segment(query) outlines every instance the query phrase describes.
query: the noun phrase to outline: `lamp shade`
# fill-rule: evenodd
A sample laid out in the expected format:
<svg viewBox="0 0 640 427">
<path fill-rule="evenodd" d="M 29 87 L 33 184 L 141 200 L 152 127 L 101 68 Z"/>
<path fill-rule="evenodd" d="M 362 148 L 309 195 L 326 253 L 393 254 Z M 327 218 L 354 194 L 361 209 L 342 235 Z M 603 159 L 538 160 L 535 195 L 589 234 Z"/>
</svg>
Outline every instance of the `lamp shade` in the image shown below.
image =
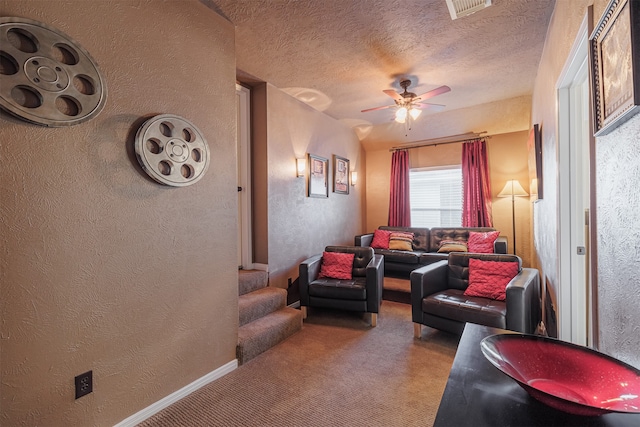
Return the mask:
<svg viewBox="0 0 640 427">
<path fill-rule="evenodd" d="M 524 189 L 521 185 L 518 180 L 508 180 L 505 184 L 504 188 L 500 192 L 497 196 L 498 197 L 524 196 L 528 196 L 529 195 Z"/>
</svg>

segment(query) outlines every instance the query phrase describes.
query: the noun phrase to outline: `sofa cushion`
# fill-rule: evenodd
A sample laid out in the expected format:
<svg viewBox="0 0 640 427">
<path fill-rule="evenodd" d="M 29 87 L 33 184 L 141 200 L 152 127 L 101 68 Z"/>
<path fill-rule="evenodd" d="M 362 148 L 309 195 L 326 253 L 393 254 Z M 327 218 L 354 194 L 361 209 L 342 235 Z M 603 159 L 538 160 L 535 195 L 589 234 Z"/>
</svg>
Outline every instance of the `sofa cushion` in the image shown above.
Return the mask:
<svg viewBox="0 0 640 427">
<path fill-rule="evenodd" d="M 519 264 L 516 262 L 508 262 L 486 261 L 475 259 L 469 259 L 469 284 L 467 288 L 464 292 L 464 296 L 471 296 L 488 298 L 503 301 L 506 299 L 506 285 L 519 273 Z"/>
<path fill-rule="evenodd" d="M 468 297 L 464 295 L 462 290 L 448 289 L 449 290 L 435 293 L 427 297 L 422 300 L 422 311 L 429 314 L 461 322 L 468 322 L 500 328 L 506 328 L 506 302 L 484 298 L 474 297 Z"/>
<path fill-rule="evenodd" d="M 354 253 L 328 252 L 323 252 L 321 268 L 318 278 L 352 279 L 353 262 L 355 255 Z"/>
<path fill-rule="evenodd" d="M 439 253 L 462 252 L 467 252 L 468 250 L 466 241 L 444 240 L 440 242 L 440 246 L 437 252 Z"/>
<path fill-rule="evenodd" d="M 359 277 L 352 280 L 346 280 L 326 278 L 318 279 L 310 283 L 308 287 L 308 292 L 311 297 L 315 297 L 331 299 L 356 300 L 361 300 L 366 301 L 366 278 L 362 277 Z"/>
<path fill-rule="evenodd" d="M 430 237 L 427 251 L 435 252 L 439 249 L 441 241 L 446 240 L 462 241 L 466 242 L 468 241 L 470 232 L 482 232 L 497 231 L 493 228 L 487 227 L 451 227 L 447 228 L 443 227 L 435 227 L 430 230 Z"/>
<path fill-rule="evenodd" d="M 493 246 L 495 241 L 498 237 L 500 232 L 498 231 L 492 231 L 490 232 L 470 232 L 468 242 L 468 251 L 475 253 L 493 253 Z"/>
<path fill-rule="evenodd" d="M 422 254 L 412 251 L 385 250 L 381 249 L 375 249 L 375 253 L 379 254 L 384 256 L 384 262 L 395 262 L 411 264 L 418 264 L 419 259 Z"/>
<path fill-rule="evenodd" d="M 449 254 L 447 253 L 428 252 L 420 254 L 419 261 L 419 263 L 423 265 L 427 265 L 436 262 L 447 259 Z"/>
<path fill-rule="evenodd" d="M 380 226 L 379 229 L 393 231 L 410 232 L 414 234 L 414 238 L 412 244 L 414 251 L 422 251 L 426 252 L 430 251 L 429 247 L 430 231 L 428 228 L 406 227 L 402 227 Z"/>
<path fill-rule="evenodd" d="M 469 263 L 471 259 L 479 259 L 487 261 L 513 262 L 517 262 L 520 269 L 521 265 L 521 260 L 518 256 L 510 254 L 488 254 L 453 252 L 448 254 L 448 266 L 449 270 L 447 275 L 448 279 L 448 287 L 453 289 L 466 290 L 468 285 L 469 271 Z"/>
<path fill-rule="evenodd" d="M 371 247 L 375 249 L 389 249 L 389 246 L 391 231 L 378 229 L 374 231 L 373 241 L 372 239 Z"/>
<path fill-rule="evenodd" d="M 413 243 L 414 234 L 409 232 L 391 232 L 390 236 L 388 249 L 394 250 L 407 251 L 412 251 L 413 249 L 412 243 Z"/>
</svg>

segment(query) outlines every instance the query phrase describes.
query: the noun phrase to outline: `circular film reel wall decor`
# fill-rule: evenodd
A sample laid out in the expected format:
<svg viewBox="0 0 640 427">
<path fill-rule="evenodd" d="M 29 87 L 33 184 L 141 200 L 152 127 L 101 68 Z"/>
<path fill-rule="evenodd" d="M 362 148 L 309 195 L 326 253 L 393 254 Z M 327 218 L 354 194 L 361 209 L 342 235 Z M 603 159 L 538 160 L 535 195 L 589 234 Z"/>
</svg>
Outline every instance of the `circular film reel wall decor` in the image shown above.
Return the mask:
<svg viewBox="0 0 640 427">
<path fill-rule="evenodd" d="M 163 114 L 154 117 L 146 121 L 137 132 L 135 139 L 135 151 L 140 164 L 147 174 L 157 182 L 167 185 L 180 187 L 193 184 L 202 178 L 208 169 L 210 156 L 207 142 L 197 127 L 185 119 L 175 115 Z"/>
<path fill-rule="evenodd" d="M 31 123 L 52 127 L 59 127 L 75 125 L 91 119 L 101 111 L 106 101 L 106 90 L 104 78 L 95 62 L 86 50 L 68 36 L 45 24 L 25 18 L 9 17 L 0 17 L 0 107 L 12 114 Z"/>
</svg>

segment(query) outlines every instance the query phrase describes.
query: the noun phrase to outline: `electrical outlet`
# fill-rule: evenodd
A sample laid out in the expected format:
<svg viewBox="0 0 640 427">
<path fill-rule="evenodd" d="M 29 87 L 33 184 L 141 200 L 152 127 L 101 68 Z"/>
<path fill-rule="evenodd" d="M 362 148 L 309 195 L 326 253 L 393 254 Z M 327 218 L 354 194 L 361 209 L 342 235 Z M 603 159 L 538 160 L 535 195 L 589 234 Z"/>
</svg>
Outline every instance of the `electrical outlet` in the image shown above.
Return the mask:
<svg viewBox="0 0 640 427">
<path fill-rule="evenodd" d="M 93 385 L 92 382 L 92 370 L 87 372 L 79 375 L 75 377 L 75 400 L 83 396 L 92 392 Z"/>
</svg>

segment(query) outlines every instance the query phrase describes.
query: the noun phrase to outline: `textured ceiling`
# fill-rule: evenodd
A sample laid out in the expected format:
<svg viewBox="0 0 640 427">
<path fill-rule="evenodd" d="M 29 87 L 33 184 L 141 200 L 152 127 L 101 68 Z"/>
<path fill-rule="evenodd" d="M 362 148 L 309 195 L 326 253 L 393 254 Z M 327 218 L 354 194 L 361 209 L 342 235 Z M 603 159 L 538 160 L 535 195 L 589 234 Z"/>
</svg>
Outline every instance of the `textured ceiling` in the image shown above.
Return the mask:
<svg viewBox="0 0 640 427">
<path fill-rule="evenodd" d="M 374 127 L 368 138 L 381 131 L 397 141 L 417 140 L 464 131 L 480 131 L 488 129 L 468 129 L 463 126 L 440 126 L 439 135 L 431 134 L 422 123 L 436 122 L 439 117 L 451 117 L 453 111 L 516 98 L 529 102 L 547 28 L 556 0 L 493 0 L 493 6 L 466 17 L 452 21 L 444 0 L 200 0 L 236 26 L 237 69 L 241 72 L 270 83 L 333 117 L 351 124 L 367 123 Z M 392 123 L 393 109 L 362 113 L 362 109 L 393 104 L 393 100 L 382 92 L 385 88 L 400 91 L 399 80 L 404 76 L 413 82 L 410 91 L 420 94 L 442 85 L 449 85 L 451 92 L 432 98 L 430 102 L 447 105 L 441 113 L 424 112 L 407 135 L 404 125 Z"/>
</svg>

